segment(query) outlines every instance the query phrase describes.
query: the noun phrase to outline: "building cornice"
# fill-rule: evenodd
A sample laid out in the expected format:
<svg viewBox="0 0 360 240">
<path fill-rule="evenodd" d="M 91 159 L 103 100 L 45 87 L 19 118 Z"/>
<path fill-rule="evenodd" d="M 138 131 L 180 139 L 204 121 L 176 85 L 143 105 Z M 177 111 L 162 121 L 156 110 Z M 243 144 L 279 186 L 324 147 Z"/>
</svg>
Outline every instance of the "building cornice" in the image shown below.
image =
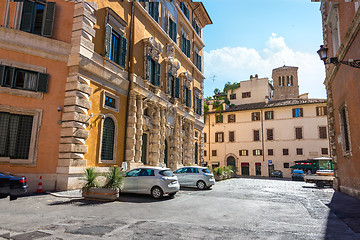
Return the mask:
<svg viewBox="0 0 360 240">
<path fill-rule="evenodd" d="M 70 54 L 71 44 L 53 39 L 40 36 L 22 31 L 10 28 L 0 27 L 0 48 L 6 50 L 22 53 L 53 60 L 63 62 L 67 62 L 69 54 Z"/>
</svg>

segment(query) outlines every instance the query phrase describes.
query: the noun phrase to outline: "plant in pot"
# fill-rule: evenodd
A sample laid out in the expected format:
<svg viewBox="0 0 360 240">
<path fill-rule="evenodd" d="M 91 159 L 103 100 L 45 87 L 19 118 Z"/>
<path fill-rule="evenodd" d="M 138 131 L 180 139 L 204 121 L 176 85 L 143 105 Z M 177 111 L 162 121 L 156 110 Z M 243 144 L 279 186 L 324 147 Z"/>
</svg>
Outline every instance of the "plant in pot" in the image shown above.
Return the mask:
<svg viewBox="0 0 360 240">
<path fill-rule="evenodd" d="M 116 200 L 118 196 L 122 181 L 123 176 L 121 170 L 115 166 L 111 166 L 109 170 L 105 175 L 106 180 L 104 186 L 100 187 L 96 179 L 97 177 L 102 176 L 94 170 L 96 169 L 92 167 L 85 169 L 84 176 L 85 183 L 82 189 L 82 196 L 85 198 L 97 199 L 108 200 Z"/>
</svg>

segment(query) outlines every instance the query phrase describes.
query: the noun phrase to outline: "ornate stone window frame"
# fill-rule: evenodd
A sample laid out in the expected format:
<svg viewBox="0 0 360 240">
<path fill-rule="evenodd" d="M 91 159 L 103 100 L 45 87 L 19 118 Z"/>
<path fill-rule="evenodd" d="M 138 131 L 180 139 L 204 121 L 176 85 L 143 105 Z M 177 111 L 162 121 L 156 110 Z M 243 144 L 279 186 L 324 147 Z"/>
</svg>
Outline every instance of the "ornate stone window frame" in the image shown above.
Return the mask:
<svg viewBox="0 0 360 240">
<path fill-rule="evenodd" d="M 351 133 L 349 127 L 349 119 L 348 108 L 346 102 L 344 102 L 339 108 L 338 110 L 339 114 L 339 121 L 340 133 L 338 137 L 338 143 L 341 144 L 342 152 L 342 153 L 344 157 L 348 157 L 352 156 L 352 152 Z M 349 150 L 346 150 L 346 146 L 344 142 L 345 140 L 345 134 L 344 123 L 343 125 L 344 120 L 341 114 L 342 109 L 343 110 L 345 111 L 346 119 L 346 123 L 348 127 L 347 131 L 349 144 Z"/>
<path fill-rule="evenodd" d="M 170 99 L 170 91 L 168 81 L 169 83 L 169 73 L 175 78 L 177 78 L 177 72 L 180 68 L 181 65 L 180 64 L 177 60 L 174 60 L 175 56 L 175 44 L 173 43 L 168 43 L 166 47 L 166 57 L 165 61 L 166 67 L 165 66 L 166 78 L 166 93 Z M 179 90 L 179 94 L 181 97 L 181 85 L 180 83 Z"/>
<path fill-rule="evenodd" d="M 339 16 L 338 7 L 338 3 L 332 3 L 330 8 L 327 20 L 327 25 L 328 25 L 331 32 L 333 48 L 333 56 L 336 56 L 339 48 L 341 44 L 340 33 Z"/>
<path fill-rule="evenodd" d="M 19 165 L 36 166 L 37 155 L 38 149 L 37 150 L 38 144 L 39 132 L 40 130 L 43 110 L 41 109 L 31 109 L 17 108 L 9 106 L 0 105 L 0 111 L 3 112 L 7 112 L 11 114 L 14 114 L 29 115 L 33 116 L 33 122 L 31 136 L 29 151 L 28 159 L 11 159 L 8 157 L 0 157 L 0 163 L 10 163 L 10 165 Z"/>
<path fill-rule="evenodd" d="M 101 118 L 100 128 L 100 132 L 99 137 L 100 135 L 99 150 L 99 156 L 98 154 L 99 163 L 114 164 L 116 163 L 117 157 L 116 152 L 117 154 L 117 146 L 118 128 L 118 123 L 116 118 L 113 114 L 109 113 L 106 113 L 103 118 Z M 113 160 L 102 160 L 101 158 L 102 144 L 103 132 L 104 122 L 106 118 L 107 118 L 109 117 L 114 121 L 115 129 L 114 139 L 113 154 Z"/>
<path fill-rule="evenodd" d="M 147 86 L 151 85 L 151 84 L 149 80 L 149 76 L 147 74 L 147 56 L 149 55 L 154 61 L 158 63 L 160 59 L 160 57 L 161 53 L 162 55 L 163 49 L 160 43 L 155 40 L 154 37 L 150 37 L 143 40 L 144 42 L 144 80 Z"/>
<path fill-rule="evenodd" d="M 186 88 L 190 89 L 191 91 L 191 87 L 192 83 L 194 80 L 190 73 L 186 72 L 182 72 L 179 74 L 181 89 L 182 91 L 180 91 L 182 100 L 182 102 L 184 105 L 185 107 L 185 100 L 183 95 L 183 87 L 186 86 Z"/>
<path fill-rule="evenodd" d="M 120 97 L 108 91 L 104 90 L 103 92 L 102 101 L 102 105 L 104 109 L 107 109 L 118 113 L 119 112 L 120 98 Z M 109 106 L 105 105 L 105 100 L 106 96 L 110 97 L 114 99 L 115 99 L 115 108 L 113 108 Z"/>
</svg>

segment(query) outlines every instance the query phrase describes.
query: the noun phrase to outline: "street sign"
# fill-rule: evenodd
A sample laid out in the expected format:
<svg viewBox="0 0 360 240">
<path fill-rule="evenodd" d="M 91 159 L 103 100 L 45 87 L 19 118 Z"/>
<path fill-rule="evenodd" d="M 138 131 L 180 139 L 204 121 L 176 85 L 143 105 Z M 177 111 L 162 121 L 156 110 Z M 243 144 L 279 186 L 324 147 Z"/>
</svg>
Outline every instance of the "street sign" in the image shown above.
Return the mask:
<svg viewBox="0 0 360 240">
<path fill-rule="evenodd" d="M 271 165 L 272 164 L 272 160 L 268 160 L 268 164 Z"/>
</svg>

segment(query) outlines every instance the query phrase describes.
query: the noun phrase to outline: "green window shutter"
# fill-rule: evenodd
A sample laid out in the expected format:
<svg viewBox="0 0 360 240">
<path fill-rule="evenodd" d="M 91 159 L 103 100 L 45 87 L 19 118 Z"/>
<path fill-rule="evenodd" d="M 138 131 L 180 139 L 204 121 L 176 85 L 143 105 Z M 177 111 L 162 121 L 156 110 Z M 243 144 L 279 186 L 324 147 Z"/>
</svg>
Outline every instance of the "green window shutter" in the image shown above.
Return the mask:
<svg viewBox="0 0 360 240">
<path fill-rule="evenodd" d="M 124 37 L 120 36 L 120 65 L 121 66 L 125 68 L 126 68 L 126 64 L 127 50 L 127 39 Z"/>
<path fill-rule="evenodd" d="M 44 73 L 38 73 L 38 79 L 37 90 L 38 92 L 42 92 L 47 93 L 48 85 L 48 83 L 49 75 Z"/>
<path fill-rule="evenodd" d="M 200 71 L 202 70 L 201 61 L 201 57 L 202 56 L 198 55 L 198 67 Z"/>
<path fill-rule="evenodd" d="M 198 114 L 201 115 L 202 115 L 202 99 L 201 98 L 197 100 L 199 101 L 198 105 Z"/>
<path fill-rule="evenodd" d="M 171 78 L 172 76 L 170 72 L 168 72 L 167 83 L 167 93 L 171 95 L 171 91 L 172 87 L 171 82 Z"/>
<path fill-rule="evenodd" d="M 33 31 L 35 16 L 36 7 L 35 9 L 36 4 L 35 2 L 25 1 L 23 4 L 23 10 L 22 14 L 20 30 L 23 31 L 27 32 L 31 32 Z"/>
<path fill-rule="evenodd" d="M 190 51 L 191 45 L 190 40 L 187 40 L 187 56 L 190 57 Z"/>
<path fill-rule="evenodd" d="M 179 98 L 180 96 L 180 82 L 179 78 L 175 78 L 175 98 Z"/>
<path fill-rule="evenodd" d="M 102 144 L 101 155 L 101 159 L 104 160 L 113 160 L 114 143 L 115 135 L 115 125 L 113 120 L 109 117 L 108 117 L 104 120 L 103 129 Z"/>
<path fill-rule="evenodd" d="M 47 37 L 52 37 L 53 27 L 54 20 L 56 7 L 56 3 L 54 2 L 47 2 L 45 9 L 43 18 L 41 35 Z"/>
<path fill-rule="evenodd" d="M 9 67 L 7 71 L 6 78 L 4 80 L 4 84 L 5 82 L 5 81 L 9 79 L 9 82 L 6 84 L 5 85 L 9 87 L 14 87 L 15 85 L 15 68 L 13 67 Z"/>
<path fill-rule="evenodd" d="M 4 157 L 8 156 L 8 148 L 7 148 L 9 125 L 10 114 L 5 112 L 0 112 L 0 157 Z"/>
<path fill-rule="evenodd" d="M 159 20 L 159 2 L 155 2 L 154 5 L 155 5 L 154 8 L 155 8 L 154 11 L 155 9 L 154 14 L 154 19 L 157 23 Z"/>
<path fill-rule="evenodd" d="M 182 34 L 181 39 L 181 48 L 182 52 L 186 53 L 185 52 L 185 39 L 184 34 Z"/>
<path fill-rule="evenodd" d="M 198 105 L 197 107 L 198 102 L 197 99 L 198 101 L 197 97 L 194 96 L 194 101 L 193 99 L 194 103 L 194 109 L 195 113 L 198 113 L 197 109 Z"/>
<path fill-rule="evenodd" d="M 162 64 L 158 63 L 156 65 L 156 86 L 160 87 L 161 83 L 161 65 Z"/>
<path fill-rule="evenodd" d="M 176 40 L 177 34 L 177 27 L 176 23 L 173 23 L 174 27 L 173 25 L 173 37 L 172 38 L 176 45 L 177 41 L 177 38 Z"/>
<path fill-rule="evenodd" d="M 5 66 L 4 65 L 0 65 L 0 86 L 3 86 L 3 84 L 5 81 Z"/>
<path fill-rule="evenodd" d="M 146 57 L 146 74 L 145 79 L 149 81 L 150 81 L 150 68 L 151 60 L 151 56 L 148 54 Z"/>
<path fill-rule="evenodd" d="M 111 43 L 112 27 L 108 24 L 106 24 L 105 39 L 105 47 L 104 56 L 108 58 L 110 58 L 111 47 Z"/>
<path fill-rule="evenodd" d="M 192 99 L 191 95 L 191 91 L 189 88 L 188 93 L 188 107 L 191 107 L 192 106 L 191 101 L 191 97 Z"/>
<path fill-rule="evenodd" d="M 183 97 L 182 95 L 183 99 L 183 104 L 185 104 L 186 106 L 187 96 L 187 89 L 185 85 L 183 85 Z"/>
<path fill-rule="evenodd" d="M 169 27 L 168 32 L 168 34 L 170 38 L 172 38 L 173 26 L 173 22 L 169 16 L 168 26 L 169 24 L 168 29 Z"/>
</svg>

